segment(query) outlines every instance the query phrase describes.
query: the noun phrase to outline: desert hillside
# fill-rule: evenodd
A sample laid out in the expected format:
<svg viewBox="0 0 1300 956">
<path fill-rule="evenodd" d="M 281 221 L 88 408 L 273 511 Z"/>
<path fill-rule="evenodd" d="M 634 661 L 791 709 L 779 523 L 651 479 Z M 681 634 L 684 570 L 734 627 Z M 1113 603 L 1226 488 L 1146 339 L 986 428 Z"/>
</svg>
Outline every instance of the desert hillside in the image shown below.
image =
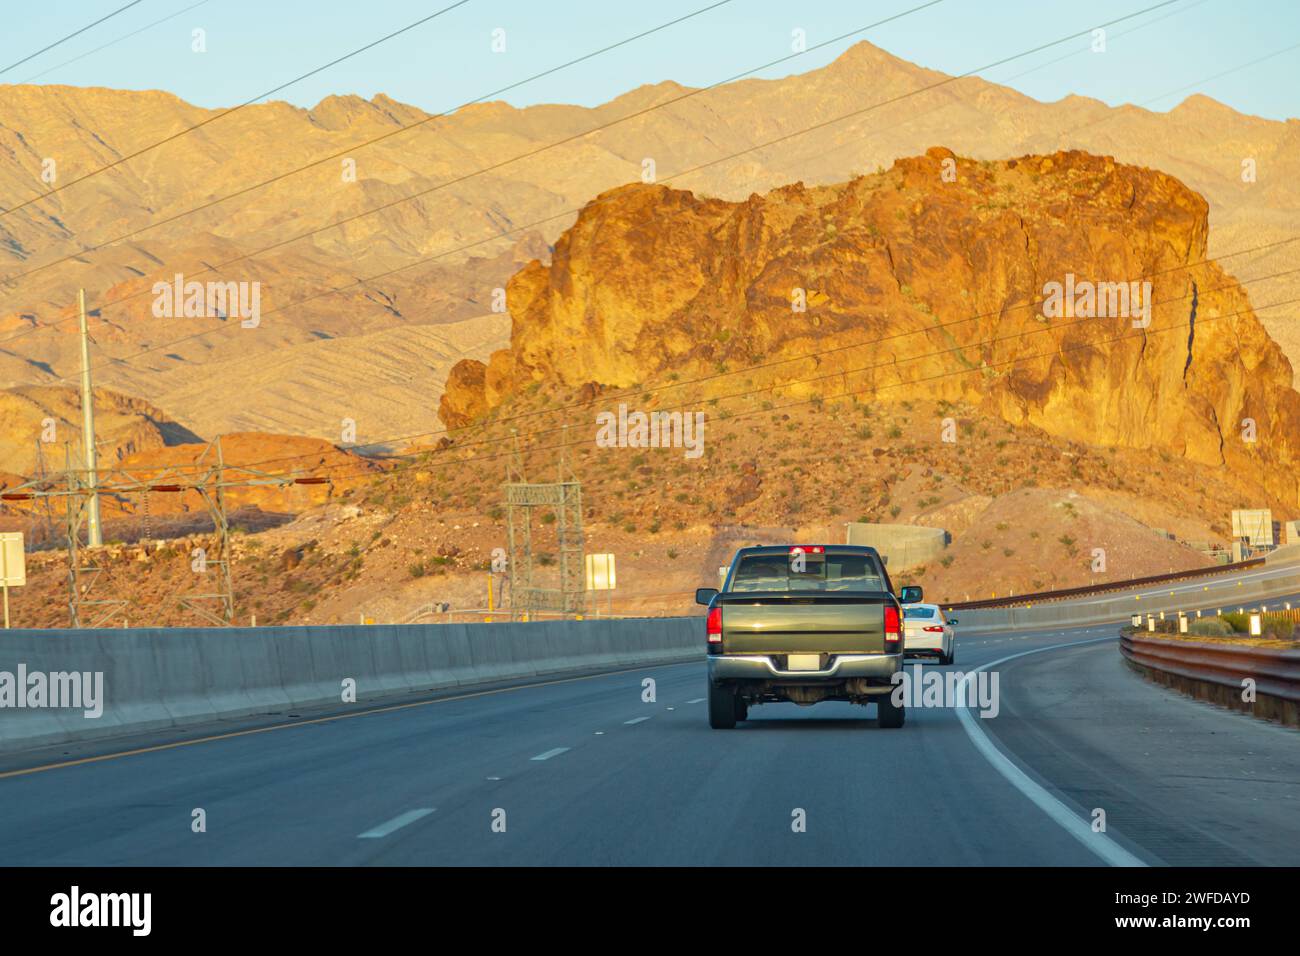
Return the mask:
<svg viewBox="0 0 1300 956">
<path fill-rule="evenodd" d="M 521 460 L 531 480 L 555 477 L 561 453 L 582 483 L 586 551 L 617 554 L 619 585 L 612 604 L 615 614 L 692 614 L 694 588 L 711 584 L 737 547 L 757 543 L 843 541 L 846 521 L 918 524 L 948 529 L 953 540 L 937 562 L 896 573 L 900 583 L 921 583 L 933 599 L 955 601 L 1088 584 L 1208 565 L 1199 548 L 1228 541 L 1227 510 L 1258 500 L 1224 475 L 1168 453 L 1097 447 L 1052 437 L 1034 426 L 1013 426 L 968 406 L 926 401 L 715 399 L 706 403 L 708 454 L 688 460 L 679 449 L 607 449 L 594 446 L 588 426 L 561 431 L 558 423 L 580 417 L 537 391 L 514 402 Z M 512 443 L 507 427 L 480 430 L 343 487 L 277 527 L 262 527 L 271 511 L 236 519 L 233 571 L 237 622 L 316 624 L 441 619 L 445 603 L 460 621 L 482 621 L 490 582 L 499 608 L 506 576 L 490 573 L 493 550 L 506 547 L 506 518 L 501 488 Z M 127 599 L 123 620 L 164 625 L 196 623 L 177 596 L 205 589 L 190 568 L 191 550 L 212 542 L 196 520 L 170 540 L 139 543 L 122 534 L 101 555 L 96 594 Z M 66 563 L 61 553 L 30 554 L 28 586 L 10 593 L 15 620 L 25 626 L 66 625 Z M 542 518 L 533 525 L 538 574 L 553 584 L 557 575 L 555 525 Z M 957 421 L 958 443 L 934 441 L 947 417 Z M 1094 548 L 1107 553 L 1105 571 L 1094 571 Z M 144 524 L 138 513 L 124 524 L 128 531 Z"/>
<path fill-rule="evenodd" d="M 65 443 L 70 443 L 78 466 L 82 440 L 82 414 L 80 394 L 76 387 L 27 386 L 0 391 L 0 468 L 19 475 L 34 476 L 40 472 L 42 465 L 48 474 L 65 468 Z M 95 390 L 93 402 L 100 461 L 109 467 L 134 454 L 158 451 L 166 446 L 201 440 L 188 427 L 174 421 L 148 401 L 102 388 Z"/>
<path fill-rule="evenodd" d="M 557 243 L 550 263 L 534 261 L 510 282 L 511 344 L 484 363 L 466 359 L 454 369 L 441 405 L 444 422 L 459 428 L 490 414 L 511 415 L 510 399 L 527 391 L 585 397 L 588 414 L 637 402 L 636 390 L 652 384 L 673 392 L 670 405 L 693 413 L 713 398 L 858 398 L 890 404 L 920 398 L 973 405 L 1016 426 L 1033 426 L 1063 439 L 1172 454 L 1266 491 L 1288 510 L 1300 506 L 1300 395 L 1291 388 L 1292 367 L 1251 309 L 1245 289 L 1220 266 L 1203 261 L 1209 232 L 1207 203 L 1171 176 L 1078 152 L 978 163 L 938 146 L 885 172 L 813 189 L 797 183 L 737 204 L 660 186 L 625 186 L 592 202 Z M 1047 301 L 1050 286 L 1124 286 L 1149 276 L 1150 289 L 1134 291 L 1128 314 L 1114 314 L 1119 294 L 1082 296 L 1052 310 Z M 1239 424 L 1248 418 L 1257 428 L 1247 441 Z M 631 390 L 631 397 L 606 397 L 612 389 Z"/>
<path fill-rule="evenodd" d="M 863 42 L 824 68 L 775 80 L 746 80 L 699 92 L 669 82 L 643 87 L 594 109 L 553 104 L 523 109 L 490 102 L 440 118 L 386 98 L 332 97 L 308 111 L 277 102 L 252 106 L 125 165 L 0 218 L 0 385 L 50 384 L 76 373 L 75 290 L 89 289 L 99 383 L 141 396 L 165 396 L 166 413 L 210 432 L 269 427 L 331 439 L 337 414 L 307 415 L 313 397 L 300 381 L 278 382 L 276 356 L 324 342 L 339 351 L 349 339 L 472 319 L 490 313 L 495 292 L 531 258 L 542 258 L 590 197 L 641 178 L 644 159 L 655 159 L 658 179 L 674 187 L 735 202 L 798 180 L 809 187 L 844 181 L 942 143 L 979 161 L 1077 148 L 1170 173 L 1209 201 L 1209 256 L 1240 252 L 1291 238 L 1300 208 L 1300 121 L 1275 122 L 1241 114 L 1198 94 L 1165 114 L 1074 97 L 1043 104 L 997 84 L 970 77 L 918 94 L 944 77 Z M 42 162 L 53 157 L 63 182 L 213 115 L 165 93 L 0 85 L 0 194 L 22 202 L 43 192 Z M 178 274 L 262 283 L 265 319 L 255 331 L 214 319 L 157 319 L 150 313 L 152 283 Z M 1296 275 L 1272 276 L 1300 265 L 1300 242 L 1226 259 L 1222 265 L 1253 290 L 1256 305 L 1300 297 Z M 426 417 L 415 420 L 395 403 L 372 402 L 351 416 L 390 436 L 436 426 Z M 436 403 L 448 363 L 398 348 L 394 365 Z M 1300 327 L 1294 306 L 1258 314 L 1269 333 L 1298 365 Z M 337 158 L 226 201 L 239 191 L 335 153 L 355 161 L 355 182 Z M 251 361 L 248 373 L 229 376 L 230 362 Z M 805 126 L 855 114 L 804 135 Z M 1256 168 L 1255 181 L 1241 179 L 1246 159 Z M 370 384 L 359 362 L 358 394 Z M 795 133 L 778 145 L 736 154 Z M 396 132 L 373 147 L 358 144 Z M 201 393 L 183 385 L 202 379 Z"/>
</svg>

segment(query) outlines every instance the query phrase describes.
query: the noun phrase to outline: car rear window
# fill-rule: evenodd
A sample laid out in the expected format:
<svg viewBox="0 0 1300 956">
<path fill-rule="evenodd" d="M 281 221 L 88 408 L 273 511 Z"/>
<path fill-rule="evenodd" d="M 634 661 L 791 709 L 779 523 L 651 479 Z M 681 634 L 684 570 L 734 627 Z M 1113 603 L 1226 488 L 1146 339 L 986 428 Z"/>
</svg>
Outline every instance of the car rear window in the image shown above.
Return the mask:
<svg viewBox="0 0 1300 956">
<path fill-rule="evenodd" d="M 936 609 L 931 607 L 911 607 L 905 606 L 903 610 L 905 618 L 927 619 L 935 617 L 936 613 Z"/>
<path fill-rule="evenodd" d="M 778 591 L 885 591 L 881 574 L 873 559 L 864 555 L 810 554 L 804 554 L 802 570 L 797 570 L 789 554 L 760 554 L 744 556 L 735 570 L 729 588 L 732 592 Z"/>
</svg>

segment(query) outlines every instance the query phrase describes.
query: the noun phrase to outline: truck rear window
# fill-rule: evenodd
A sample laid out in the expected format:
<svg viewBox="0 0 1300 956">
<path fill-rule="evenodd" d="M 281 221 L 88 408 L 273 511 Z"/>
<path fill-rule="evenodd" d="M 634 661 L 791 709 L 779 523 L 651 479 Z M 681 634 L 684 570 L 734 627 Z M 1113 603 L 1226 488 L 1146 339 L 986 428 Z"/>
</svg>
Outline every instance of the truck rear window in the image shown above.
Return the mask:
<svg viewBox="0 0 1300 956">
<path fill-rule="evenodd" d="M 813 554 L 803 555 L 802 570 L 798 570 L 788 554 L 766 554 L 743 556 L 733 574 L 729 590 L 733 592 L 780 591 L 884 591 L 885 587 L 880 572 L 871 558 L 859 555 Z"/>
</svg>

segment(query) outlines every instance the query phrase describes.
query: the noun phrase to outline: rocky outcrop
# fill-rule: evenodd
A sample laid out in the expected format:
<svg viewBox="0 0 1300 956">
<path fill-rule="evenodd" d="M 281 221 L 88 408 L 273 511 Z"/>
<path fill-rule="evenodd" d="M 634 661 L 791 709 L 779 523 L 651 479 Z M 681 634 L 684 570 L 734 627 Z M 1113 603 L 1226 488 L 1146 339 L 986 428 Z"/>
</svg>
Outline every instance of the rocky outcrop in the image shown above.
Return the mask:
<svg viewBox="0 0 1300 956">
<path fill-rule="evenodd" d="M 556 391 L 705 378 L 673 394 L 673 401 L 700 402 L 745 392 L 726 407 L 736 409 L 756 403 L 754 389 L 774 384 L 783 398 L 855 394 L 888 403 L 918 397 L 971 402 L 1014 424 L 1034 424 L 1055 435 L 1096 445 L 1149 449 L 1252 475 L 1283 503 L 1296 504 L 1300 432 L 1300 396 L 1290 388 L 1293 369 L 1256 317 L 1244 289 L 1219 264 L 1207 262 L 1208 204 L 1170 175 L 1076 151 L 978 164 L 937 147 L 879 174 L 817 189 L 797 183 L 734 203 L 655 185 L 629 185 L 598 196 L 557 243 L 549 266 L 534 260 L 510 281 L 506 298 L 513 321 L 510 349 L 455 367 L 439 412 L 448 426 L 459 427 L 533 383 Z"/>
<path fill-rule="evenodd" d="M 55 472 L 65 467 L 63 442 L 71 442 L 79 451 L 81 443 L 81 401 L 78 389 L 68 386 L 28 386 L 20 388 L 0 390 L 0 460 L 6 470 L 23 475 L 34 475 L 38 469 L 38 446 L 42 449 L 45 469 Z M 198 436 L 147 401 L 106 389 L 94 389 L 94 406 L 100 461 L 107 468 L 134 454 L 154 451 L 173 444 L 202 441 Z"/>
</svg>

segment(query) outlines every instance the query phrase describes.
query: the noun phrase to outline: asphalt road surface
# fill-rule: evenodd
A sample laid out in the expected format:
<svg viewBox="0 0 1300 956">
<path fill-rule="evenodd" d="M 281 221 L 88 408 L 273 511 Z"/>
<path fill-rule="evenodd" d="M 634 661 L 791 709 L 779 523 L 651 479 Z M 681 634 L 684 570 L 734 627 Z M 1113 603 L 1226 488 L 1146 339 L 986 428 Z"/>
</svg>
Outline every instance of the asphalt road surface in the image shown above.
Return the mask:
<svg viewBox="0 0 1300 956">
<path fill-rule="evenodd" d="M 1196 701 L 1145 682 L 1121 664 L 1114 627 L 958 636 L 956 664 L 939 672 L 991 665 L 999 679 L 999 716 L 961 719 L 953 708 L 911 708 L 901 731 L 878 728 L 874 707 L 763 705 L 733 732 L 707 728 L 703 662 L 423 699 L 371 713 L 267 726 L 217 724 L 183 738 L 137 738 L 86 750 L 54 748 L 0 764 L 0 859 L 7 865 L 823 865 L 922 865 L 1293 864 L 1300 856 L 1300 734 Z M 646 677 L 655 679 L 655 702 L 642 700 Z M 1104 811 L 1106 831 L 1093 833 L 1096 810 Z M 194 832 L 195 809 L 203 810 L 206 832 Z"/>
</svg>

